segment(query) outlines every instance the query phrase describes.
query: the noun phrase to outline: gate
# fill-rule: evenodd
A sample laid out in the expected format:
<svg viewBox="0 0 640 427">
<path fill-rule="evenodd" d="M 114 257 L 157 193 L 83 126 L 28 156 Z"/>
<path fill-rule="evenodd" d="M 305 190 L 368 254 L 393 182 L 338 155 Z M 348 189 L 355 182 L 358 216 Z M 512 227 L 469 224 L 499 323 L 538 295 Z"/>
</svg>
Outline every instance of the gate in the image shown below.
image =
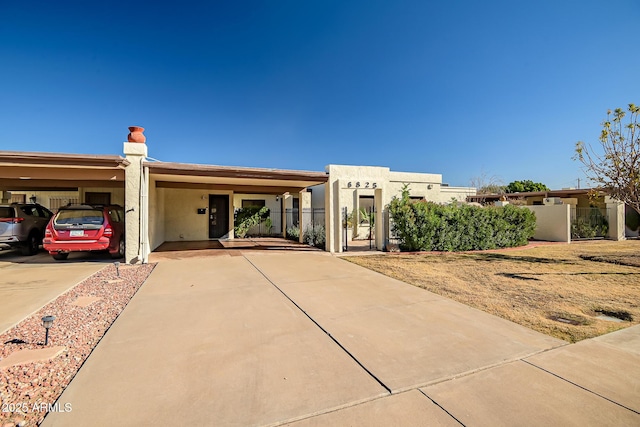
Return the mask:
<svg viewBox="0 0 640 427">
<path fill-rule="evenodd" d="M 593 207 L 571 207 L 571 239 L 592 239 L 603 238 L 607 236 L 609 224 L 607 220 L 608 214 L 608 209 Z"/>
</svg>

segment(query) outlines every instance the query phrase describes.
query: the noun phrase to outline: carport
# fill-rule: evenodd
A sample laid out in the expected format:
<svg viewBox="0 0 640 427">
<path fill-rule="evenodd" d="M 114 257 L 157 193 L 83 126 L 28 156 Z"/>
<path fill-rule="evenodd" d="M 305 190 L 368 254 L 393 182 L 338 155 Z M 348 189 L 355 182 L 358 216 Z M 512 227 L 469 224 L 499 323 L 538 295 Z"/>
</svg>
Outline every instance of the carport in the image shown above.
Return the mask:
<svg viewBox="0 0 640 427">
<path fill-rule="evenodd" d="M 52 210 L 59 208 L 65 200 L 72 203 L 98 203 L 98 199 L 114 204 L 124 205 L 124 191 L 125 169 L 129 162 L 121 156 L 26 152 L 0 151 L 0 203 L 35 201 Z"/>
<path fill-rule="evenodd" d="M 269 208 L 272 220 L 271 237 L 286 237 L 286 211 L 290 216 L 294 212 L 301 231 L 310 217 L 302 213 L 311 210 L 311 193 L 308 188 L 327 182 L 327 173 L 318 172 L 221 166 L 145 161 L 143 176 L 148 177 L 148 229 L 143 231 L 148 233 L 149 249 L 154 250 L 165 242 L 200 242 L 208 240 L 230 242 L 234 241 L 234 215 L 237 210 L 247 206 L 264 206 Z"/>
<path fill-rule="evenodd" d="M 6 204 L 15 202 L 20 203 L 35 202 L 55 212 L 61 207 L 70 204 L 84 203 L 95 204 L 112 204 L 125 205 L 125 169 L 129 163 L 124 157 L 111 155 L 89 155 L 54 153 L 0 151 L 0 203 Z M 38 235 L 38 240 L 44 236 Z"/>
</svg>

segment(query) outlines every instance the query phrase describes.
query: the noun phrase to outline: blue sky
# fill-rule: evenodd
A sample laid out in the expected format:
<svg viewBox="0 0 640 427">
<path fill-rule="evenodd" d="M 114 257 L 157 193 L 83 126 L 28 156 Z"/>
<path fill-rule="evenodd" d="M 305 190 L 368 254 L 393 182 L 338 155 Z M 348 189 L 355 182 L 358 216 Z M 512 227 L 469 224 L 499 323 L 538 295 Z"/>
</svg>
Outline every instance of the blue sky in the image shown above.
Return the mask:
<svg viewBox="0 0 640 427">
<path fill-rule="evenodd" d="M 323 171 L 326 164 L 358 164 L 390 166 L 392 170 L 440 173 L 450 185 L 468 185 L 471 178 L 484 174 L 499 176 L 505 183 L 520 179 L 540 180 L 553 188 L 576 186 L 576 179 L 585 177 L 571 158 L 576 141 L 596 142 L 607 109 L 640 103 L 640 57 L 637 53 L 640 4 L 637 0 L 487 1 L 232 1 L 135 2 L 37 1 L 7 2 L 0 0 L 0 149 L 120 155 L 130 125 L 145 126 L 150 157 L 168 161 Z"/>
</svg>

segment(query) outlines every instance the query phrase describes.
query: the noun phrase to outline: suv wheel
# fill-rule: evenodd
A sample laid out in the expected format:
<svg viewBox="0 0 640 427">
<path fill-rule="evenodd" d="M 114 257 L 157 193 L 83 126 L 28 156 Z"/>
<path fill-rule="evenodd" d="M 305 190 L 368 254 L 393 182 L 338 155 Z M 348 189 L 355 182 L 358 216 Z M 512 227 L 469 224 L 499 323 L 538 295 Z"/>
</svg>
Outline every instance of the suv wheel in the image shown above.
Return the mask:
<svg viewBox="0 0 640 427">
<path fill-rule="evenodd" d="M 124 258 L 125 254 L 125 242 L 124 237 L 121 237 L 118 246 L 118 252 L 111 254 L 112 258 L 116 259 L 123 258 Z"/>
<path fill-rule="evenodd" d="M 30 256 L 34 255 L 38 252 L 39 246 L 39 239 L 37 233 L 35 232 L 31 232 L 26 243 L 21 249 L 23 255 Z"/>
<path fill-rule="evenodd" d="M 55 253 L 57 254 L 52 254 L 53 259 L 56 260 L 66 260 L 69 254 L 67 253 Z"/>
</svg>

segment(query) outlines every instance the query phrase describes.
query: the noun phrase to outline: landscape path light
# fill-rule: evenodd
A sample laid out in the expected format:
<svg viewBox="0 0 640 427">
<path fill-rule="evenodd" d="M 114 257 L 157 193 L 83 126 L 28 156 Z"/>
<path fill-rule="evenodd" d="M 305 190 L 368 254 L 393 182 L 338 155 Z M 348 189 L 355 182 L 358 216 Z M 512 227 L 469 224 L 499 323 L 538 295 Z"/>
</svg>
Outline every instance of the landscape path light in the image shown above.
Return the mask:
<svg viewBox="0 0 640 427">
<path fill-rule="evenodd" d="M 115 261 L 117 262 L 114 262 L 115 268 L 116 268 L 117 276 L 117 277 L 121 277 L 120 276 L 119 272 L 120 262 Z"/>
<path fill-rule="evenodd" d="M 54 319 L 55 321 L 55 316 L 49 315 L 42 317 L 42 319 L 43 325 L 46 331 L 45 340 L 44 346 L 45 344 L 45 347 L 48 343 L 49 328 L 52 326 Z"/>
</svg>

